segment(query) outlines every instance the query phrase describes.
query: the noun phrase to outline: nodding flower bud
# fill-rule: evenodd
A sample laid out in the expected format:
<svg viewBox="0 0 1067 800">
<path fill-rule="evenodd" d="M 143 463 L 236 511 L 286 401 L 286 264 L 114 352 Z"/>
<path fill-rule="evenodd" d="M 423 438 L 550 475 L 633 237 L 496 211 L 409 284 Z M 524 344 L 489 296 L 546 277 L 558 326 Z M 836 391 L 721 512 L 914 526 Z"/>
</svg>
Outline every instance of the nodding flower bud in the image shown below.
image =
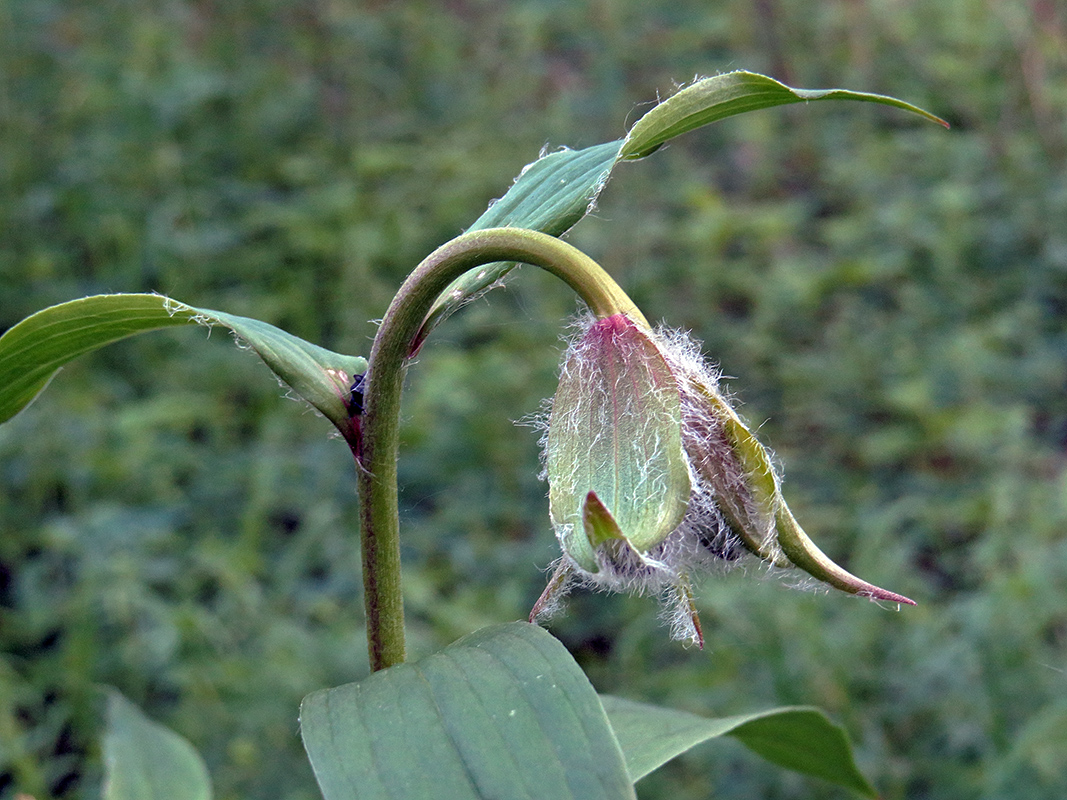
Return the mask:
<svg viewBox="0 0 1067 800">
<path fill-rule="evenodd" d="M 549 615 L 574 582 L 608 590 L 663 595 L 673 637 L 703 643 L 689 576 L 739 562 L 749 552 L 775 567 L 798 567 L 821 581 L 849 593 L 892 602 L 914 604 L 909 599 L 864 582 L 832 562 L 807 537 L 786 506 L 769 452 L 758 442 L 718 388 L 718 373 L 704 361 L 698 345 L 683 333 L 649 329 L 621 313 L 591 321 L 568 349 L 543 441 L 552 523 L 563 552 L 552 579 L 531 613 L 531 620 Z"/>
<path fill-rule="evenodd" d="M 639 561 L 670 534 L 683 519 L 690 495 L 690 480 L 682 443 L 682 418 L 679 387 L 668 364 L 654 342 L 628 318 L 619 314 L 595 321 L 569 352 L 554 401 L 546 444 L 546 469 L 549 481 L 550 512 L 554 528 L 567 555 L 584 572 L 601 575 L 601 580 L 614 580 L 630 560 Z"/>
</svg>

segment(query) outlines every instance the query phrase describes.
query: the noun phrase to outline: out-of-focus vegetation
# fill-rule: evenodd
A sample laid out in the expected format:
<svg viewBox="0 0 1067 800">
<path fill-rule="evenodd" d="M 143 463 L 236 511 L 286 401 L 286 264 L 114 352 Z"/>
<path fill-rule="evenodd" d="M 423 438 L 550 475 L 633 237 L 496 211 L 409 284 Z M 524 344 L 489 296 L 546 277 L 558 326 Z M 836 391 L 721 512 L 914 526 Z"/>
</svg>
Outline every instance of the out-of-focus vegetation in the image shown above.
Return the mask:
<svg viewBox="0 0 1067 800">
<path fill-rule="evenodd" d="M 890 92 L 951 120 L 951 133 L 886 109 L 844 104 L 765 110 L 689 135 L 647 161 L 623 166 L 573 240 L 613 272 L 647 313 L 700 336 L 786 468 L 786 497 L 814 540 L 851 570 L 920 601 L 899 613 L 847 598 L 799 593 L 737 574 L 705 582 L 698 599 L 709 647 L 703 654 L 669 643 L 649 601 L 578 595 L 553 627 L 602 690 L 718 716 L 792 702 L 821 705 L 849 728 L 866 771 L 887 798 L 1063 798 L 1067 783 L 1067 9 L 1049 0 L 650 2 L 156 2 L 13 0 L 0 7 L 0 330 L 47 304 L 102 291 L 160 291 L 199 305 L 262 318 L 334 350 L 366 355 L 375 319 L 418 259 L 470 223 L 544 144 L 583 146 L 619 137 L 640 105 L 696 74 L 746 67 L 795 85 Z M 296 706 L 306 692 L 362 677 L 365 667 L 352 463 L 326 423 L 285 399 L 265 368 L 219 336 L 190 330 L 127 341 L 69 366 L 31 408 L 0 429 L 0 797 L 90 798 L 99 776 L 97 684 L 112 684 L 193 742 L 207 760 L 220 798 L 317 798 L 297 736 Z M 401 466 L 411 647 L 422 654 L 484 624 L 525 616 L 554 554 L 534 432 L 512 425 L 553 391 L 561 323 L 576 303 L 554 279 L 528 271 L 437 329 L 411 374 Z M 638 785 L 642 797 L 822 798 L 824 790 L 721 743 L 686 756 Z"/>
</svg>

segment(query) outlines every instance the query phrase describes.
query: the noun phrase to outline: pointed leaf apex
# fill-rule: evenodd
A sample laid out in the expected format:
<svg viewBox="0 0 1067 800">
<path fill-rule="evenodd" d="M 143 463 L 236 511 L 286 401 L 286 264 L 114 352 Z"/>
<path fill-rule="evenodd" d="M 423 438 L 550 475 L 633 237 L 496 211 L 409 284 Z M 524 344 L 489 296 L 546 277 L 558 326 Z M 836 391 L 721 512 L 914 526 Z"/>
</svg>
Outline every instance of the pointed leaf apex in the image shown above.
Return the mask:
<svg viewBox="0 0 1067 800">
<path fill-rule="evenodd" d="M 788 510 L 783 507 L 777 518 L 778 543 L 791 562 L 814 577 L 845 592 L 870 599 L 916 606 L 916 602 L 902 595 L 886 590 L 862 580 L 842 568 L 823 553 L 805 533 Z"/>
</svg>

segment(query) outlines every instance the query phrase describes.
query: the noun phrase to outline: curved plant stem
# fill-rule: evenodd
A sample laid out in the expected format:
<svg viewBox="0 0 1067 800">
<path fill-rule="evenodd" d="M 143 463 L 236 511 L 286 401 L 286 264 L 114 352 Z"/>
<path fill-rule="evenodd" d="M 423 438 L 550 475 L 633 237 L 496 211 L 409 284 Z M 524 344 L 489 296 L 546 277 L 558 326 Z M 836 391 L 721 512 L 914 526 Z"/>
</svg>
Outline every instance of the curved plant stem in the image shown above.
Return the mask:
<svg viewBox="0 0 1067 800">
<path fill-rule="evenodd" d="M 599 318 L 623 313 L 646 327 L 648 323 L 630 299 L 602 268 L 574 247 L 554 237 L 526 229 L 502 228 L 476 231 L 457 237 L 428 256 L 402 285 L 386 313 L 373 344 L 364 390 L 361 446 L 358 453 L 364 586 L 371 670 L 379 670 L 405 661 L 398 510 L 397 463 L 400 402 L 403 382 L 413 342 L 432 304 L 454 279 L 472 269 L 497 261 L 516 261 L 541 267 L 565 280 Z"/>
</svg>

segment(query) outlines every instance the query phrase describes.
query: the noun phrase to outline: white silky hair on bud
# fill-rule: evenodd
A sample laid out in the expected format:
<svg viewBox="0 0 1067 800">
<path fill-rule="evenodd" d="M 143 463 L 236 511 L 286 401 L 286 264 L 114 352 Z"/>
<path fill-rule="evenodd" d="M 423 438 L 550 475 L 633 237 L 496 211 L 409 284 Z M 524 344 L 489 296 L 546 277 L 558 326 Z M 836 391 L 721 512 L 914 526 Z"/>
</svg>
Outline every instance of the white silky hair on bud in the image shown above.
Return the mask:
<svg viewBox="0 0 1067 800">
<path fill-rule="evenodd" d="M 710 393 L 718 395 L 724 404 L 734 406 L 733 397 L 720 386 L 721 373 L 703 356 L 701 343 L 685 332 L 660 326 L 654 334 L 679 383 L 683 412 L 683 441 L 692 471 L 697 474 L 693 481 L 694 499 L 718 510 L 716 498 L 719 493 L 699 467 L 710 465 L 735 500 L 742 503 L 745 518 L 760 528 L 758 537 L 776 561 L 779 555 L 774 517 L 777 509 L 760 508 L 748 487 L 758 477 L 745 473 L 727 436 L 722 416 L 724 412 L 710 403 L 706 395 Z M 748 551 L 718 512 L 721 535 L 710 549 L 718 549 L 727 562 L 739 563 Z M 775 487 L 781 483 L 773 453 L 765 449 Z M 697 456 L 701 459 L 701 465 L 692 463 Z M 781 502 L 779 494 L 774 502 Z"/>
<path fill-rule="evenodd" d="M 686 531 L 680 538 L 692 546 L 695 539 L 700 541 L 700 547 L 692 563 L 705 571 L 722 573 L 740 568 L 747 576 L 759 579 L 775 579 L 790 589 L 821 593 L 830 591 L 829 585 L 799 570 L 778 566 L 750 552 L 728 525 L 716 502 L 716 491 L 702 475 L 693 474 L 692 491 L 689 509 L 677 532 Z M 703 386 L 716 391 L 730 406 L 737 402 L 720 384 L 721 373 L 703 355 L 702 344 L 686 332 L 661 326 L 653 333 L 678 381 L 682 394 L 683 420 L 683 444 L 709 452 L 708 459 L 728 469 L 737 462 L 725 437 L 721 421 L 710 406 L 699 387 Z M 757 507 L 749 492 L 741 491 L 738 496 L 745 498 L 749 519 L 763 518 L 766 529 L 761 533 L 775 559 L 781 553 L 774 530 L 773 515 Z M 779 465 L 772 451 L 764 447 L 776 486 L 782 484 Z M 729 482 L 740 487 L 752 478 L 738 469 Z M 699 432 L 716 431 L 719 435 L 705 436 L 698 442 L 692 440 Z M 711 524 L 716 518 L 720 524 L 716 533 Z M 683 626 L 690 624 L 687 611 Z M 690 462 L 691 473 L 698 473 Z"/>
<path fill-rule="evenodd" d="M 599 371 L 597 356 L 603 344 L 587 336 L 599 320 L 591 314 L 584 314 L 575 321 L 562 362 L 560 379 L 585 387 L 597 408 L 597 434 L 589 440 L 588 407 L 577 403 L 563 411 L 546 402 L 546 413 L 538 427 L 542 428 L 542 476 L 546 478 L 549 444 L 549 427 L 580 442 L 584 439 L 592 459 L 600 435 L 607 435 L 613 422 L 609 413 L 616 395 Z M 659 547 L 641 555 L 630 548 L 613 548 L 609 546 L 597 555 L 600 568 L 596 573 L 584 573 L 575 565 L 586 583 L 605 589 L 645 594 L 659 592 L 665 583 L 673 580 L 677 572 L 660 554 L 670 552 Z M 635 491 L 644 497 L 666 492 L 665 476 L 650 472 L 639 479 Z M 640 417 L 647 412 L 638 399 L 628 398 L 628 402 L 635 405 L 613 412 L 622 416 Z M 632 348 L 637 360 L 645 358 L 631 338 L 622 337 L 615 342 L 622 348 L 621 358 L 626 359 L 626 349 Z M 572 525 L 556 524 L 556 534 L 562 547 L 573 534 Z M 577 476 L 553 475 L 556 485 L 575 485 Z M 572 494 L 584 497 L 584 489 L 575 486 Z M 642 452 L 638 464 L 648 463 L 647 453 Z M 586 400 L 584 393 L 577 393 L 580 400 Z M 597 400 L 598 393 L 603 393 L 602 403 Z M 621 373 L 616 380 L 626 380 Z"/>
<path fill-rule="evenodd" d="M 573 577 L 564 577 L 554 592 L 545 592 L 542 596 L 537 607 L 535 607 L 535 616 L 531 617 L 531 622 L 540 623 L 547 621 L 561 612 L 564 606 L 564 602 L 576 584 Z M 562 567 L 571 563 L 565 556 L 561 556 L 553 561 L 545 572 L 549 577 L 549 585 L 556 580 L 557 572 Z"/>
<path fill-rule="evenodd" d="M 670 639 L 696 645 L 700 645 L 701 637 L 693 621 L 692 610 L 683 592 L 677 585 L 664 591 L 660 599 L 661 606 L 659 615 L 659 619 L 668 627 Z"/>
</svg>

